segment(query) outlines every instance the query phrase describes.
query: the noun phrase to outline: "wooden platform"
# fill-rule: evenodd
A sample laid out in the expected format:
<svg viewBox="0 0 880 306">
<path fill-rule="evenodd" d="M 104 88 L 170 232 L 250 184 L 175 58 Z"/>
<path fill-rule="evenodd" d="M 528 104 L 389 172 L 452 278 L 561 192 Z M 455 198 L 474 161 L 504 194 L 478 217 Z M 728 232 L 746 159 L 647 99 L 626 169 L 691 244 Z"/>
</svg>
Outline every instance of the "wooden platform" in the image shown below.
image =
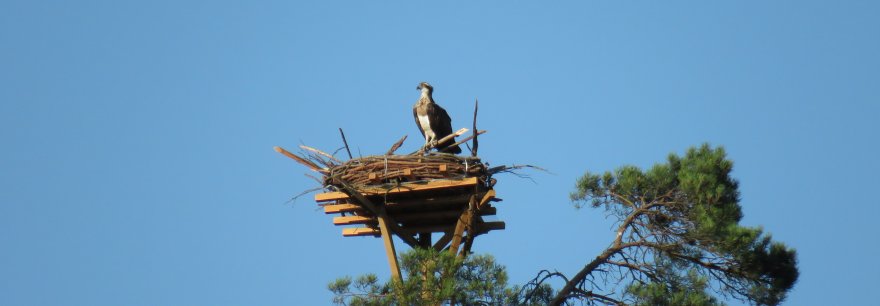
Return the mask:
<svg viewBox="0 0 880 306">
<path fill-rule="evenodd" d="M 342 235 L 346 237 L 368 236 L 381 237 L 385 244 L 393 274 L 399 275 L 392 236 L 397 236 L 413 248 L 433 248 L 463 255 L 468 253 L 475 237 L 493 230 L 501 230 L 505 228 L 505 223 L 501 221 L 486 222 L 483 217 L 497 214 L 497 210 L 491 203 L 500 201 L 490 185 L 476 177 L 469 177 L 460 179 L 439 179 L 423 182 L 410 182 L 397 184 L 375 185 L 357 188 L 345 185 L 342 191 L 321 193 L 315 195 L 316 202 L 323 207 L 325 213 L 335 215 L 333 225 L 343 226 Z M 438 233 L 438 236 L 432 237 L 432 233 Z"/>
</svg>

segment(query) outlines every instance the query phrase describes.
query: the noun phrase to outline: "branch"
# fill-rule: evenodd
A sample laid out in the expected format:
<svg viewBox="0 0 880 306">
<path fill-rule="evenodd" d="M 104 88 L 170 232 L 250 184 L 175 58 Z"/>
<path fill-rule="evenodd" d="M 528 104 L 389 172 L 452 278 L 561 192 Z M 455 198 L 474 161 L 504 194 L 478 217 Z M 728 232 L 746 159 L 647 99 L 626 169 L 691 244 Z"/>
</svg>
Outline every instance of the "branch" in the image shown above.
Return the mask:
<svg viewBox="0 0 880 306">
<path fill-rule="evenodd" d="M 478 146 L 478 141 L 477 137 L 479 133 L 476 131 L 478 131 L 476 123 L 477 121 L 478 104 L 478 100 L 476 98 L 475 100 L 475 105 L 473 119 L 473 123 L 472 130 L 474 131 L 472 148 L 471 150 L 472 156 L 476 157 L 477 156 Z"/>
<path fill-rule="evenodd" d="M 314 148 L 303 145 L 298 146 L 302 149 L 313 152 L 320 155 L 328 158 L 340 164 L 343 162 L 341 161 L 329 154 Z"/>
<path fill-rule="evenodd" d="M 556 306 L 561 305 L 576 288 L 578 284 L 584 281 L 586 277 L 599 267 L 601 264 L 606 263 L 609 258 L 622 250 L 620 247 L 610 247 L 589 263 L 573 277 L 566 284 L 557 294 L 553 299 L 550 304 Z"/>
<path fill-rule="evenodd" d="M 518 295 L 521 295 L 526 288 L 530 286 L 535 286 L 523 298 L 522 302 L 526 302 L 530 300 L 536 289 L 540 287 L 543 282 L 552 277 L 559 277 L 563 279 L 566 283 L 570 281 L 566 276 L 561 273 L 557 271 L 551 272 L 548 270 L 541 270 L 535 278 L 534 278 L 521 288 Z"/>
<path fill-rule="evenodd" d="M 573 291 L 577 294 L 592 299 L 597 299 L 610 305 L 627 305 L 620 301 L 607 296 L 595 293 L 591 291 L 587 291 L 577 288 Z"/>
<path fill-rule="evenodd" d="M 444 148 L 441 152 L 448 150 L 449 148 L 457 146 L 462 144 L 472 139 L 475 139 L 477 135 L 483 134 L 487 132 L 486 130 L 481 130 L 483 131 L 479 131 L 470 136 L 463 139 L 462 140 Z"/>
<path fill-rule="evenodd" d="M 668 245 L 652 243 L 646 241 L 642 241 L 623 243 L 622 238 L 624 232 L 639 215 L 651 208 L 658 205 L 656 202 L 651 204 L 638 207 L 631 205 L 634 209 L 622 222 L 617 231 L 617 235 L 614 240 L 611 246 L 589 263 L 580 271 L 559 291 L 550 304 L 553 305 L 561 305 L 576 287 L 585 280 L 588 275 L 589 275 L 601 265 L 608 262 L 611 257 L 619 253 L 625 249 L 633 247 L 648 247 L 663 250 L 674 247 L 674 245 Z"/>
<path fill-rule="evenodd" d="M 353 158 L 349 148 L 349 146 L 345 137 L 343 130 L 340 127 L 339 130 L 340 133 L 345 146 L 346 151 L 349 157 L 349 159 L 351 159 Z"/>
<path fill-rule="evenodd" d="M 403 143 L 407 138 L 409 136 L 405 135 L 402 138 L 392 145 L 392 147 L 387 151 L 385 155 L 392 155 Z"/>
<path fill-rule="evenodd" d="M 420 153 L 425 152 L 436 146 L 447 142 L 453 139 L 458 136 L 460 136 L 468 131 L 466 127 L 448 135 L 433 143 L 427 143 L 424 145 L 417 151 L 408 155 L 415 155 Z"/>
<path fill-rule="evenodd" d="M 287 151 L 281 147 L 275 146 L 274 150 L 288 157 L 309 168 L 310 170 L 324 174 L 328 174 L 328 171 L 305 159 Z"/>
</svg>

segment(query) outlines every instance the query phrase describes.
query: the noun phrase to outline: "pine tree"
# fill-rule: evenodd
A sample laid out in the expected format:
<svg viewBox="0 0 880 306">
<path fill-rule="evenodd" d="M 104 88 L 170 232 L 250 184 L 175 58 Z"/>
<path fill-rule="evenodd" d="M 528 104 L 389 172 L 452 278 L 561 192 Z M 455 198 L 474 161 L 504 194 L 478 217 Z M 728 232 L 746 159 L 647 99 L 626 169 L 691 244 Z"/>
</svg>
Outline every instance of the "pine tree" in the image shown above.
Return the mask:
<svg viewBox="0 0 880 306">
<path fill-rule="evenodd" d="M 703 145 L 698 148 L 690 148 L 683 158 L 671 153 L 666 163 L 658 164 L 645 171 L 633 166 L 625 166 L 614 171 L 601 174 L 586 173 L 578 180 L 571 198 L 578 208 L 586 206 L 601 208 L 616 221 L 616 235 L 608 248 L 567 281 L 565 286 L 554 297 L 552 304 L 557 305 L 578 300 L 601 304 L 674 305 L 718 305 L 717 300 L 707 291 L 760 305 L 777 305 L 783 300 L 798 278 L 796 251 L 779 242 L 775 242 L 760 228 L 739 225 L 742 215 L 737 181 L 730 176 L 733 166 L 723 149 Z M 614 284 L 622 284 L 623 288 L 615 288 Z"/>
</svg>

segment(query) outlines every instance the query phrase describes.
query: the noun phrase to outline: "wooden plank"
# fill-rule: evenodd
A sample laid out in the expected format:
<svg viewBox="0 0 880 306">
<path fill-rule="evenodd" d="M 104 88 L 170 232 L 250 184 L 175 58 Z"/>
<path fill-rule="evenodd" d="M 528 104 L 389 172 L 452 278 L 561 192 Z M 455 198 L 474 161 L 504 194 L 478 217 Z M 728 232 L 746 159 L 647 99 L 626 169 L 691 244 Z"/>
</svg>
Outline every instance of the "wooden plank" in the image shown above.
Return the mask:
<svg viewBox="0 0 880 306">
<path fill-rule="evenodd" d="M 430 232 L 433 233 L 442 233 L 449 232 L 454 230 L 454 226 L 450 225 L 427 225 L 425 226 L 409 226 L 401 228 L 401 232 L 405 234 L 413 234 Z"/>
<path fill-rule="evenodd" d="M 374 223 L 377 221 L 375 217 L 355 216 L 344 216 L 340 217 L 333 217 L 333 225 L 340 225 L 361 224 Z"/>
<path fill-rule="evenodd" d="M 490 200 L 494 198 L 496 194 L 494 190 L 495 189 L 489 189 L 479 203 L 480 204 L 476 207 L 478 211 L 482 209 L 487 205 Z"/>
<path fill-rule="evenodd" d="M 463 194 L 462 193 L 449 195 L 432 197 L 433 198 L 416 198 L 394 199 L 388 199 L 386 202 L 386 206 L 389 212 L 393 213 L 405 211 L 428 211 L 454 209 L 460 209 L 468 204 L 471 194 L 467 193 Z M 482 197 L 484 193 L 476 193 L 476 197 Z"/>
<path fill-rule="evenodd" d="M 329 205 L 325 205 L 323 206 L 325 214 L 332 214 L 337 213 L 348 212 L 363 211 L 362 207 L 358 205 L 354 204 L 331 204 Z"/>
<path fill-rule="evenodd" d="M 404 183 L 399 186 L 392 187 L 387 189 L 382 187 L 368 187 L 356 189 L 364 196 L 378 195 L 395 194 L 407 192 L 431 190 L 447 188 L 451 188 L 473 186 L 477 184 L 478 179 L 474 176 L 459 180 L 433 180 L 426 183 Z M 322 202 L 349 198 L 348 195 L 342 192 L 328 192 L 315 195 L 315 201 Z"/>
<path fill-rule="evenodd" d="M 348 192 L 365 208 L 371 212 L 376 216 L 379 217 L 380 230 L 385 234 L 389 235 L 393 233 L 398 235 L 403 241 L 412 247 L 416 247 L 418 243 L 412 236 L 408 236 L 404 234 L 401 234 L 399 226 L 394 222 L 385 222 L 387 215 L 385 210 L 385 206 L 378 206 L 374 204 L 357 190 L 344 181 L 340 180 L 342 187 Z M 397 270 L 399 276 L 399 267 Z"/>
<path fill-rule="evenodd" d="M 468 231 L 468 237 L 465 239 L 464 244 L 458 256 L 463 258 L 464 257 L 471 253 L 471 250 L 475 237 L 493 230 L 501 230 L 505 229 L 505 223 L 501 221 L 495 221 L 493 222 L 488 222 L 475 224 L 473 230 Z"/>
<path fill-rule="evenodd" d="M 424 233 L 428 232 L 435 233 L 440 233 L 451 232 L 455 230 L 454 225 L 428 225 L 424 226 L 408 226 L 400 228 L 399 235 L 397 236 L 404 236 L 404 234 L 414 235 L 420 233 Z M 503 230 L 505 226 L 503 221 L 495 221 L 491 222 L 474 223 L 474 236 L 481 235 L 493 230 Z M 418 242 L 414 245 L 418 246 Z"/>
<path fill-rule="evenodd" d="M 344 237 L 365 236 L 378 236 L 382 233 L 377 229 L 371 228 L 365 228 L 360 227 L 356 228 L 345 228 L 341 231 Z"/>
<path fill-rule="evenodd" d="M 429 212 L 405 213 L 392 214 L 395 220 L 402 223 L 425 222 L 435 220 L 440 221 L 444 220 L 455 221 L 455 219 L 461 215 L 461 209 L 455 209 L 457 210 L 452 210 Z M 497 211 L 496 207 L 487 207 L 477 213 L 481 216 L 490 215 L 495 215 Z"/>
<path fill-rule="evenodd" d="M 438 210 L 427 210 L 409 211 L 400 210 L 396 203 L 390 203 L 386 207 L 387 213 L 392 216 L 399 222 L 412 222 L 418 220 L 422 220 L 435 218 L 444 219 L 457 217 L 460 213 L 460 209 L 456 208 L 452 210 L 439 210 L 445 208 L 437 206 Z M 364 215 L 368 212 L 356 204 L 334 204 L 330 205 L 323 205 L 324 214 L 353 213 L 360 215 Z M 497 214 L 497 207 L 488 206 L 481 209 L 478 215 L 483 216 Z M 428 202 L 423 205 L 429 206 L 436 203 Z"/>
<path fill-rule="evenodd" d="M 506 228 L 506 226 L 505 222 L 501 221 L 493 221 L 491 222 L 486 222 L 479 224 L 475 226 L 478 234 L 484 234 L 490 231 L 495 230 L 502 230 Z"/>
</svg>

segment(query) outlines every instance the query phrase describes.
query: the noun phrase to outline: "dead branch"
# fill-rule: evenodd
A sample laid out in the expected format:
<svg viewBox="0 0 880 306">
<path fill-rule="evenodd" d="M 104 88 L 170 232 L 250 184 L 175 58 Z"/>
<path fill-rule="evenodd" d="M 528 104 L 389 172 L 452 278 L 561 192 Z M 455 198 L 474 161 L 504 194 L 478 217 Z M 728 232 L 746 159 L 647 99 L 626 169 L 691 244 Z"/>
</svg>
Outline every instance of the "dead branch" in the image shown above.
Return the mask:
<svg viewBox="0 0 880 306">
<path fill-rule="evenodd" d="M 323 169 L 312 162 L 305 159 L 287 151 L 279 146 L 274 146 L 274 150 L 288 157 L 309 168 L 310 170 L 324 174 L 326 174 L 329 172 L 325 169 Z"/>
<path fill-rule="evenodd" d="M 402 138 L 392 145 L 392 147 L 387 151 L 385 155 L 392 155 L 403 143 L 407 138 L 409 136 L 405 135 Z"/>
<path fill-rule="evenodd" d="M 341 135 L 347 153 L 349 157 L 349 159 L 352 159 L 353 157 L 350 151 L 349 146 L 345 137 L 343 130 L 340 128 L 339 127 L 339 131 Z"/>
<path fill-rule="evenodd" d="M 472 130 L 474 134 L 473 135 L 473 139 L 472 146 L 471 150 L 472 156 L 476 157 L 477 156 L 478 146 L 478 141 L 477 137 L 480 133 L 478 131 L 476 123 L 477 121 L 478 104 L 478 100 L 476 98 L 475 101 L 475 105 L 473 117 L 473 123 Z"/>
<path fill-rule="evenodd" d="M 462 140 L 451 145 L 443 149 L 441 152 L 445 151 L 450 148 L 456 146 L 463 144 L 472 139 L 475 139 L 477 135 L 483 134 L 487 132 L 486 130 L 481 130 L 483 131 L 479 131 L 468 137 L 463 139 Z"/>
<path fill-rule="evenodd" d="M 447 142 L 467 132 L 468 130 L 467 128 L 463 128 L 455 132 L 442 138 L 434 143 L 428 143 L 423 146 L 417 151 L 408 155 L 414 155 L 425 152 L 439 145 Z"/>
<path fill-rule="evenodd" d="M 303 145 L 299 145 L 300 148 L 320 155 L 326 157 L 335 162 L 338 164 L 340 164 L 343 162 L 329 154 L 314 148 Z"/>
</svg>

